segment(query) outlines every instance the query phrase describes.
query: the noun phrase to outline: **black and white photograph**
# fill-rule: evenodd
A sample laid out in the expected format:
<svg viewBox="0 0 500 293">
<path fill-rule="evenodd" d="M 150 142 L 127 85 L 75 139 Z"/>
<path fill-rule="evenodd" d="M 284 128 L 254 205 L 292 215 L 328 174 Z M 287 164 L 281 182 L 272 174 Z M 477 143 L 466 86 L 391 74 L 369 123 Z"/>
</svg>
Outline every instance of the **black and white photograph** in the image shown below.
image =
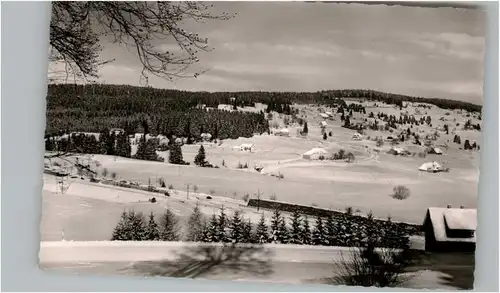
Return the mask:
<svg viewBox="0 0 500 293">
<path fill-rule="evenodd" d="M 222 2 L 157 2 L 53 1 L 48 52 L 45 140 L 39 260 L 40 269 L 53 274 L 190 278 L 247 282 L 455 290 L 474 289 L 478 189 L 481 143 L 485 38 L 485 8 L 465 4 L 421 6 L 414 3 L 226 1 Z"/>
</svg>

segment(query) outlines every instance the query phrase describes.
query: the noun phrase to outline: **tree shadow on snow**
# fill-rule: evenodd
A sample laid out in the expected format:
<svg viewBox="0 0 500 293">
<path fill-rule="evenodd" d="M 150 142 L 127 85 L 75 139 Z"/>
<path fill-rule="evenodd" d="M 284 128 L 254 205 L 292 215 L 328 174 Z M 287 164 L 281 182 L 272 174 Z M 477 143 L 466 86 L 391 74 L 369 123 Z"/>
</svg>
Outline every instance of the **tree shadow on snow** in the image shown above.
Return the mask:
<svg viewBox="0 0 500 293">
<path fill-rule="evenodd" d="M 138 262 L 129 267 L 129 270 L 133 270 L 135 275 L 195 278 L 229 278 L 251 276 L 265 276 L 273 273 L 270 258 L 272 253 L 267 249 L 258 245 L 246 245 L 222 244 L 213 245 L 202 244 L 195 246 L 187 246 L 177 252 L 175 260 L 169 260 Z"/>
</svg>

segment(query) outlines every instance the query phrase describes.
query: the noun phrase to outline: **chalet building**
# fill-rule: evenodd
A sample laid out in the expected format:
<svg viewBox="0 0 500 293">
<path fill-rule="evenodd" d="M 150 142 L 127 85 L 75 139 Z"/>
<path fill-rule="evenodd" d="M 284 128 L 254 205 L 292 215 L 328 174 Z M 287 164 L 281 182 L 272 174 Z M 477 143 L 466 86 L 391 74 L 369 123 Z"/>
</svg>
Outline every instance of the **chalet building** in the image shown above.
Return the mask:
<svg viewBox="0 0 500 293">
<path fill-rule="evenodd" d="M 124 129 L 120 128 L 112 128 L 109 133 L 110 135 L 112 134 L 116 135 L 120 135 L 124 133 L 125 133 Z"/>
<path fill-rule="evenodd" d="M 459 252 L 474 252 L 476 245 L 477 209 L 453 208 L 449 206 L 446 208 L 441 208 L 433 207 L 428 209 L 426 215 L 423 225 L 425 233 L 425 250 L 429 252 L 440 252 L 444 253 Z"/>
<path fill-rule="evenodd" d="M 318 160 L 322 158 L 324 159 L 325 158 L 328 156 L 328 152 L 325 150 L 321 148 L 314 148 L 304 153 L 303 156 L 304 159 L 313 160 Z"/>
</svg>

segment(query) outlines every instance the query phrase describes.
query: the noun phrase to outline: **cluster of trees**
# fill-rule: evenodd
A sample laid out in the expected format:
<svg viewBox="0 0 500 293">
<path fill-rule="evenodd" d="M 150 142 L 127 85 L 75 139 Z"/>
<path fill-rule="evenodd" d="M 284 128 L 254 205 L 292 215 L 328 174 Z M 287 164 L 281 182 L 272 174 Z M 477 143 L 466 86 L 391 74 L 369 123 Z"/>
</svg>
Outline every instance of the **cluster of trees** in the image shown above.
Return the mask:
<svg viewBox="0 0 500 293">
<path fill-rule="evenodd" d="M 356 98 L 365 99 L 371 101 L 379 101 L 388 104 L 394 104 L 402 107 L 402 102 L 404 101 L 416 103 L 425 103 L 434 105 L 444 109 L 463 109 L 472 112 L 481 112 L 482 106 L 466 102 L 453 100 L 433 98 L 416 97 L 404 95 L 361 89 L 346 89 L 344 90 L 329 90 L 320 92 L 320 97 L 325 100 L 339 98 Z"/>
<path fill-rule="evenodd" d="M 100 132 L 98 138 L 94 134 L 74 133 L 65 138 L 60 138 L 48 137 L 45 142 L 45 147 L 46 151 L 70 152 L 76 153 L 97 154 L 113 155 L 124 157 L 131 157 L 131 145 L 129 137 L 121 132 L 118 136 L 106 129 Z M 157 161 L 163 162 L 164 158 L 159 156 L 156 151 L 159 146 L 158 139 L 154 138 L 146 139 L 146 135 L 142 135 L 139 141 L 137 151 L 131 158 L 142 160 Z M 168 144 L 169 156 L 169 164 L 189 165 L 189 163 L 184 161 L 182 153 L 181 144 L 176 143 L 174 139 L 170 139 Z M 194 162 L 197 166 L 204 167 L 217 167 L 206 161 L 206 155 L 204 147 L 201 145 Z"/>
<path fill-rule="evenodd" d="M 95 96 L 134 98 L 134 97 L 155 100 L 155 103 L 177 104 L 176 109 L 182 106 L 187 109 L 203 103 L 208 107 L 216 107 L 220 104 L 233 104 L 232 98 L 236 97 L 237 105 L 250 106 L 256 103 L 269 104 L 273 102 L 281 104 L 302 103 L 314 103 L 336 105 L 348 107 L 343 98 L 362 98 L 367 100 L 378 101 L 398 105 L 405 101 L 432 104 L 444 109 L 462 109 L 472 112 L 480 112 L 482 107 L 471 103 L 452 100 L 415 97 L 361 89 L 333 90 L 307 93 L 301 92 L 264 92 L 260 91 L 248 92 L 194 92 L 123 85 L 106 85 L 100 84 L 78 85 L 73 84 L 67 85 L 60 85 L 50 84 L 49 89 L 49 97 L 52 97 L 52 101 L 48 101 L 48 107 L 64 104 L 68 105 L 72 103 L 61 101 L 71 97 L 75 100 L 84 100 L 90 97 Z M 147 112 L 142 108 L 140 112 Z"/>
<path fill-rule="evenodd" d="M 70 135 L 58 137 L 47 137 L 45 141 L 45 151 L 70 152 L 79 153 L 96 154 L 117 155 L 115 156 L 130 157 L 131 155 L 131 145 L 128 136 L 123 133 L 117 134 L 111 132 L 107 129 L 103 129 L 98 135 L 81 133 L 73 133 Z"/>
<path fill-rule="evenodd" d="M 362 90 L 348 90 L 308 93 L 280 92 L 218 92 L 214 93 L 181 91 L 122 85 L 101 85 L 97 84 L 83 85 L 57 85 L 51 84 L 48 89 L 47 104 L 47 122 L 46 133 L 52 135 L 61 130 L 70 131 L 96 132 L 103 128 L 119 127 L 125 129 L 126 133 L 142 132 L 142 121 L 147 120 L 152 132 L 166 135 L 170 133 L 179 137 L 185 137 L 189 134 L 196 138 L 203 130 L 212 134 L 213 138 L 236 138 L 242 136 L 248 137 L 254 134 L 268 131 L 269 127 L 263 113 L 233 112 L 201 109 L 197 106 L 201 104 L 215 108 L 220 104 L 251 105 L 257 102 L 270 105 L 268 110 L 272 110 L 287 114 L 293 112 L 289 105 L 293 103 L 341 103 L 339 108 L 357 111 L 366 111 L 357 104 L 346 105 L 342 98 L 351 97 L 361 97 L 395 103 L 404 100 L 412 101 L 412 97 Z M 420 102 L 433 102 L 442 108 L 460 108 L 472 111 L 480 111 L 480 106 L 458 101 L 444 100 L 432 100 Z M 189 120 L 190 127 L 185 127 Z"/>
<path fill-rule="evenodd" d="M 269 132 L 269 125 L 263 112 L 255 113 L 236 111 L 232 112 L 213 109 L 207 110 L 196 107 L 200 99 L 193 99 L 191 95 L 196 96 L 211 95 L 207 93 L 195 93 L 126 86 L 106 86 L 90 85 L 86 86 L 76 85 L 50 85 L 47 98 L 47 116 L 46 135 L 51 136 L 74 131 L 83 132 L 97 132 L 104 128 L 123 128 L 126 135 L 138 132 L 147 133 L 162 134 L 168 137 L 174 135 L 178 137 L 192 137 L 191 142 L 200 139 L 201 133 L 210 133 L 213 139 L 222 139 L 244 137 L 250 137 L 257 133 Z M 86 90 L 93 87 L 97 87 L 93 94 L 88 93 L 82 98 L 81 90 Z M 144 130 L 147 124 L 148 131 Z"/>
<path fill-rule="evenodd" d="M 238 110 L 238 107 L 244 108 L 245 107 L 255 107 L 255 102 L 253 102 L 249 100 L 245 100 L 239 99 L 235 97 L 232 98 L 232 103 L 231 103 L 233 107 L 233 110 Z"/>
<path fill-rule="evenodd" d="M 353 162 L 355 159 L 355 157 L 353 153 L 351 152 L 346 153 L 345 150 L 341 149 L 336 153 L 334 153 L 332 159 L 335 160 L 345 160 L 348 162 Z"/>
<path fill-rule="evenodd" d="M 464 129 L 466 130 L 473 129 L 480 131 L 481 131 L 481 127 L 479 123 L 477 124 L 472 124 L 471 120 L 469 118 L 469 121 L 468 119 L 464 125 Z"/>
<path fill-rule="evenodd" d="M 156 240 L 175 241 L 179 240 L 205 242 L 240 243 L 270 243 L 339 246 L 348 246 L 363 247 L 367 242 L 374 243 L 379 247 L 398 248 L 407 247 L 409 243 L 408 236 L 405 231 L 388 221 L 384 229 L 374 221 L 373 217 L 369 215 L 364 226 L 349 220 L 348 215 L 335 216 L 331 215 L 324 217 L 316 216 L 312 224 L 307 215 L 303 216 L 296 210 L 288 221 L 280 210 L 274 209 L 269 225 L 265 221 L 263 214 L 258 223 L 254 224 L 239 211 L 235 211 L 231 217 L 227 215 L 223 206 L 218 214 L 214 214 L 207 219 L 201 212 L 199 206 L 196 206 L 186 223 L 185 230 L 181 226 L 179 220 L 174 214 L 167 210 L 160 216 L 160 223 L 156 224 L 154 215 L 151 213 L 148 224 L 142 214 L 131 211 L 123 214 L 112 235 L 112 240 Z"/>
<path fill-rule="evenodd" d="M 140 140 L 138 144 L 137 151 L 133 156 L 134 159 L 153 161 L 158 161 L 163 162 L 164 158 L 159 156 L 156 152 L 158 145 L 158 143 L 156 139 L 146 139 L 146 135 L 143 135 Z M 129 142 L 130 145 L 130 139 L 129 141 L 128 136 L 125 136 Z M 128 155 L 130 156 L 130 149 Z M 172 149 L 171 147 L 171 151 L 172 153 Z"/>
<path fill-rule="evenodd" d="M 480 147 L 475 141 L 471 144 L 469 140 L 465 140 L 464 145 L 464 150 L 479 150 L 480 148 Z M 455 143 L 460 145 L 461 143 L 461 138 L 459 135 L 455 135 L 453 141 Z"/>
<path fill-rule="evenodd" d="M 112 234 L 111 239 L 113 241 L 175 241 L 179 241 L 181 238 L 181 232 L 179 224 L 179 220 L 176 215 L 167 209 L 160 217 L 158 221 L 155 219 L 155 215 L 151 212 L 149 216 L 149 221 L 147 221 L 142 213 L 133 211 L 125 211 L 123 212 L 119 221 Z"/>
<path fill-rule="evenodd" d="M 290 115 L 294 113 L 297 113 L 298 110 L 291 108 L 290 104 L 286 103 L 281 103 L 274 100 L 272 100 L 267 104 L 266 113 L 270 113 L 272 111 L 276 111 L 274 112 L 281 113 L 286 115 Z"/>
<path fill-rule="evenodd" d="M 365 107 L 360 104 L 355 103 L 351 103 L 346 107 L 350 112 L 351 117 L 354 110 L 354 112 L 356 112 L 364 114 L 366 114 L 366 110 Z M 340 108 L 339 109 L 340 111 Z"/>
</svg>

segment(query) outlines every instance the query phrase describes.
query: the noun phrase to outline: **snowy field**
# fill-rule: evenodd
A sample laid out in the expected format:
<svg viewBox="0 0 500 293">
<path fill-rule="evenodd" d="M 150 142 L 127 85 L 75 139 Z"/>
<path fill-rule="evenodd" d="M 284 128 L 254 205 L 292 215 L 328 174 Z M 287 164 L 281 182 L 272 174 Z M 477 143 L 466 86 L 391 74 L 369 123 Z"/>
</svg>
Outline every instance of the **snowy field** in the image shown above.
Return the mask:
<svg viewBox="0 0 500 293">
<path fill-rule="evenodd" d="M 290 137 L 263 135 L 233 140 L 225 140 L 216 144 L 205 144 L 207 161 L 222 168 L 198 168 L 192 163 L 200 145 L 186 145 L 182 147 L 184 160 L 191 162 L 190 166 L 173 165 L 165 162 L 152 162 L 101 155 L 90 156 L 91 161 L 99 161 L 98 173 L 107 168 L 108 174 L 116 173 L 117 179 L 157 185 L 160 177 L 175 191 L 169 200 L 160 199 L 155 205 L 148 202 L 153 195 L 138 191 L 120 190 L 107 186 L 75 181 L 64 195 L 55 193 L 55 179 L 46 175 L 43 196 L 44 208 L 42 220 L 42 234 L 45 240 L 59 240 L 62 227 L 83 227 L 90 218 L 102 219 L 103 227 L 95 228 L 107 232 L 98 233 L 87 239 L 74 236 L 74 240 L 105 240 L 124 209 L 132 208 L 147 214 L 151 211 L 160 213 L 167 201 L 172 211 L 182 217 L 187 217 L 197 201 L 205 214 L 211 215 L 223 205 L 231 209 L 242 209 L 255 223 L 261 215 L 253 209 L 244 208 L 244 197 L 255 198 L 258 191 L 263 199 L 275 198 L 282 201 L 344 211 L 348 206 L 362 214 L 372 213 L 376 218 L 386 218 L 390 215 L 393 220 L 420 224 L 428 207 L 435 206 L 441 207 L 449 205 L 476 208 L 479 176 L 479 153 L 460 150 L 458 145 L 450 142 L 443 155 L 429 155 L 425 158 L 393 156 L 386 153 L 391 147 L 387 141 L 378 153 L 372 152 L 376 142 L 369 140 L 354 141 L 351 137 L 354 131 L 340 127 L 340 119 L 328 122 L 327 132 L 332 132 L 332 136 L 324 141 L 321 136 L 318 106 L 298 105 L 301 115 L 306 116 L 309 126 L 308 138 L 297 138 L 293 126 L 289 127 Z M 331 152 L 342 150 L 355 153 L 356 159 L 352 164 L 341 161 L 311 161 L 303 159 L 301 154 L 315 147 L 321 147 Z M 434 107 L 418 110 L 432 116 L 434 129 L 442 124 L 469 119 L 464 115 Z M 423 163 L 434 160 L 451 169 L 449 173 L 425 173 L 416 169 Z M 399 201 L 389 196 L 396 185 L 403 185 L 409 188 L 411 195 L 407 200 Z M 481 143 L 479 131 L 458 131 L 463 141 L 467 139 Z M 371 111 L 399 115 L 400 110 L 393 107 L 367 109 L 367 115 Z M 252 143 L 256 146 L 252 153 L 233 149 L 243 143 Z M 454 133 L 447 135 L 441 131 L 437 143 L 444 143 L 448 140 L 452 141 Z M 422 147 L 406 142 L 401 145 L 414 152 L 423 151 Z M 390 133 L 367 130 L 365 136 L 390 135 Z M 248 164 L 249 169 L 236 169 L 238 163 Z M 278 173 L 283 174 L 283 180 L 269 175 Z M 260 173 L 254 170 L 254 166 L 264 167 Z M 274 120 L 283 122 L 279 115 L 274 115 Z M 187 184 L 189 184 L 191 197 L 187 197 Z M 159 152 L 163 156 L 168 160 L 168 152 Z M 440 121 L 438 117 L 444 117 L 451 122 Z M 431 131 L 430 127 L 419 127 L 424 131 Z M 415 108 L 402 109 L 411 113 Z M 65 229 L 66 236 L 72 233 L 69 229 Z M 207 195 L 213 196 L 213 200 L 206 200 Z M 81 156 L 81 163 L 89 156 Z M 194 185 L 198 194 L 193 196 Z"/>
</svg>

